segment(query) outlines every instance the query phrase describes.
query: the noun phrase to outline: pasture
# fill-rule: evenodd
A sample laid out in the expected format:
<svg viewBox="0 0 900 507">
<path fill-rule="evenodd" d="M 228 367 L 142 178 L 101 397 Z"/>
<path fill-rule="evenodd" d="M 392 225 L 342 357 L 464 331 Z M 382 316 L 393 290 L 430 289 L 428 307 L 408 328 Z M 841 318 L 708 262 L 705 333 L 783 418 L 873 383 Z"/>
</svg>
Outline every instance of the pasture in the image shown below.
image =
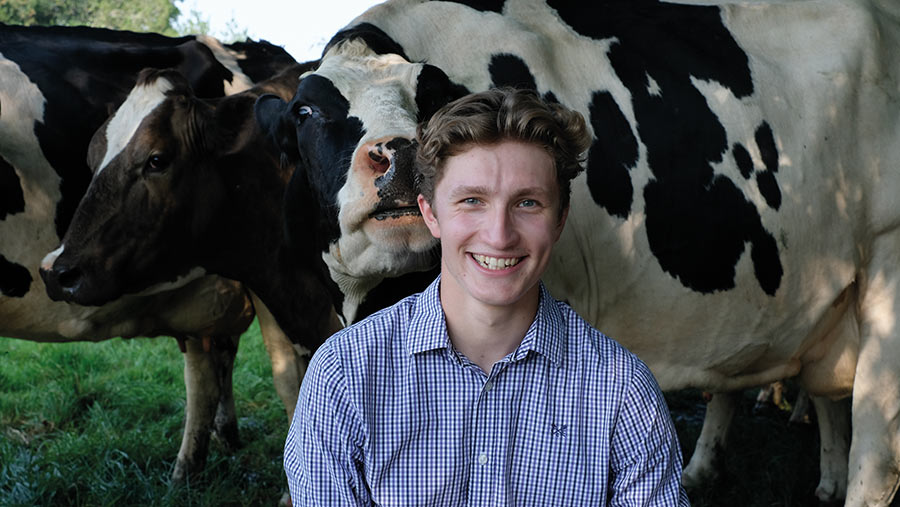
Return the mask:
<svg viewBox="0 0 900 507">
<path fill-rule="evenodd" d="M 281 468 L 282 443 L 288 427 L 283 409 L 272 386 L 271 370 L 256 322 L 241 339 L 234 377 L 235 398 L 243 447 L 232 452 L 213 440 L 205 472 L 183 484 L 174 484 L 168 479 L 180 442 L 184 404 L 183 359 L 173 338 L 118 340 L 96 343 L 43 344 L 10 339 L 0 339 L 0 506 L 63 505 L 149 505 L 180 506 L 233 505 L 275 505 L 285 485 Z M 753 415 L 754 392 L 746 392 L 732 428 L 731 447 L 720 463 L 722 480 L 699 491 L 689 491 L 694 506 L 816 506 L 813 494 L 818 477 L 818 438 L 814 424 L 788 425 L 789 414 L 772 407 Z M 667 395 L 685 452 L 689 456 L 702 424 L 703 402 L 698 391 L 684 391 Z"/>
</svg>

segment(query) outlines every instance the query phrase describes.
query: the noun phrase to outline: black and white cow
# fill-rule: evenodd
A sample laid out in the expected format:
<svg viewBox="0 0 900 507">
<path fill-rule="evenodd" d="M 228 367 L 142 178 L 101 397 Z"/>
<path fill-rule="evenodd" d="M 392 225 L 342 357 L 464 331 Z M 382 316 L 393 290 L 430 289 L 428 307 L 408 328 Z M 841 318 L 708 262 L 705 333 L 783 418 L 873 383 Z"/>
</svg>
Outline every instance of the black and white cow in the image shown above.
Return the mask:
<svg viewBox="0 0 900 507">
<path fill-rule="evenodd" d="M 182 68 L 199 93 L 212 97 L 238 91 L 294 62 L 283 49 L 261 41 L 224 45 L 209 37 L 168 38 L 159 35 L 86 28 L 0 26 L 0 336 L 38 341 L 103 340 L 119 336 L 177 336 L 184 352 L 187 396 L 185 432 L 173 476 L 177 478 L 204 463 L 211 428 L 215 426 L 226 442 L 237 443 L 237 429 L 230 375 L 238 338 L 254 315 L 245 291 L 238 283 L 213 276 L 181 281 L 182 288 L 156 286 L 152 293 L 124 298 L 99 307 L 86 307 L 50 301 L 38 272 L 42 257 L 57 245 L 93 175 L 85 162 L 90 136 L 129 93 L 140 69 L 149 66 Z"/>
<path fill-rule="evenodd" d="M 412 215 L 379 215 L 382 199 L 389 194 L 383 175 L 401 178 L 409 163 L 384 164 L 370 154 L 379 147 L 401 146 L 436 105 L 415 100 L 422 89 L 479 90 L 501 85 L 529 87 L 584 114 L 595 134 L 586 172 L 574 184 L 569 221 L 545 278 L 552 292 L 646 360 L 665 389 L 693 386 L 716 391 L 736 390 L 796 375 L 811 394 L 839 397 L 853 395 L 849 474 L 821 483 L 820 496 L 839 495 L 849 476 L 846 505 L 887 505 L 898 486 L 900 398 L 900 329 L 897 206 L 900 117 L 900 6 L 891 1 L 818 1 L 772 4 L 697 6 L 644 2 L 609 2 L 578 7 L 572 2 L 507 1 L 503 2 L 388 2 L 370 9 L 333 40 L 317 71 L 303 77 L 293 100 L 261 99 L 258 115 L 289 156 L 300 161 L 309 180 L 327 202 L 336 203 L 333 241 L 323 256 L 345 293 L 388 274 L 422 268 L 408 252 L 428 250 L 430 241 Z"/>
</svg>

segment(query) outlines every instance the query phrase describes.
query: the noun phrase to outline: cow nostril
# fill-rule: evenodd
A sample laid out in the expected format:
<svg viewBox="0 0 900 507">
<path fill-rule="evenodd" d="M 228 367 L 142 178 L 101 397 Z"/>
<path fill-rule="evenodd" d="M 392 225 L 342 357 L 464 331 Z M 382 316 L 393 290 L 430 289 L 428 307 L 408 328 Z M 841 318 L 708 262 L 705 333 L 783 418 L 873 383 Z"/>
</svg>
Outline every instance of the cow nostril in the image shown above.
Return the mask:
<svg viewBox="0 0 900 507">
<path fill-rule="evenodd" d="M 382 174 L 388 171 L 390 167 L 390 159 L 379 152 L 372 150 L 368 154 L 370 160 L 369 164 L 372 171 L 378 174 Z"/>
<path fill-rule="evenodd" d="M 57 279 L 61 288 L 66 289 L 72 289 L 78 285 L 82 277 L 82 271 L 78 268 L 64 268 L 60 269 L 57 269 Z"/>
</svg>

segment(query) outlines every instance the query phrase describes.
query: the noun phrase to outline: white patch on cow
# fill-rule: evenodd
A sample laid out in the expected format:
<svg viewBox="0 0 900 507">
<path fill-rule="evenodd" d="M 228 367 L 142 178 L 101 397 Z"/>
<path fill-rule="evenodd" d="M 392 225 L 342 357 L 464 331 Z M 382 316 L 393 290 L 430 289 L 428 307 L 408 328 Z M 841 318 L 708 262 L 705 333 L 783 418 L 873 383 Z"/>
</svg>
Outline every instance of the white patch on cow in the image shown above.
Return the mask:
<svg viewBox="0 0 900 507">
<path fill-rule="evenodd" d="M 206 270 L 200 267 L 196 267 L 192 269 L 185 275 L 177 277 L 174 281 L 161 283 L 153 285 L 136 294 L 138 296 L 146 296 L 153 295 L 183 287 L 189 283 L 206 275 Z"/>
<path fill-rule="evenodd" d="M 652 96 L 661 97 L 662 93 L 661 88 L 657 82 L 647 72 L 646 76 L 648 84 L 647 88 L 648 94 Z"/>
<path fill-rule="evenodd" d="M 46 102 L 43 94 L 35 83 L 30 80 L 17 63 L 6 58 L 0 52 L 0 154 L 14 169 L 23 192 L 25 211 L 6 216 L 0 223 L 0 252 L 8 261 L 27 267 L 32 280 L 39 280 L 38 267 L 43 256 L 58 245 L 59 241 L 54 228 L 56 205 L 60 199 L 60 177 L 45 158 L 35 133 L 35 122 L 44 120 Z M 40 283 L 33 283 L 25 298 L 0 296 L 3 303 L 0 312 L 0 336 L 17 336 L 9 330 L 17 330 L 24 315 L 30 315 L 34 308 L 23 300 L 41 296 L 45 302 L 48 296 L 38 293 L 44 289 Z"/>
<path fill-rule="evenodd" d="M 102 161 L 97 168 L 95 176 L 101 172 L 125 147 L 134 135 L 144 118 L 148 116 L 155 108 L 165 100 L 167 91 L 171 90 L 173 86 L 171 82 L 164 78 L 160 78 L 148 84 L 135 86 L 126 99 L 106 126 L 107 151 Z"/>
<path fill-rule="evenodd" d="M 64 245 L 60 245 L 57 249 L 47 254 L 43 259 L 41 263 L 41 269 L 46 270 L 52 269 L 53 265 L 58 257 L 63 253 L 64 249 Z"/>
<path fill-rule="evenodd" d="M 238 59 L 246 59 L 246 54 L 235 52 L 223 46 L 221 42 L 213 37 L 206 35 L 198 35 L 197 40 L 208 47 L 212 52 L 217 61 L 233 73 L 232 81 L 224 81 L 224 86 L 225 94 L 229 95 L 245 91 L 253 86 L 252 80 L 246 75 L 242 71 L 238 63 Z"/>
</svg>

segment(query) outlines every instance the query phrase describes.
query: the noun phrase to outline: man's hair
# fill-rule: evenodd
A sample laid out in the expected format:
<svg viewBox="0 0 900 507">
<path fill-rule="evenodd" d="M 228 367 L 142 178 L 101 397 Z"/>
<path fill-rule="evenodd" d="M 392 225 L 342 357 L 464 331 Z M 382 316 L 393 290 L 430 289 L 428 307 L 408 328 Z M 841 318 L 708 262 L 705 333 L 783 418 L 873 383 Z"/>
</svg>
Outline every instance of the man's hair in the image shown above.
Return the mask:
<svg viewBox="0 0 900 507">
<path fill-rule="evenodd" d="M 560 193 L 560 212 L 569 206 L 570 181 L 582 170 L 586 152 L 590 145 L 591 137 L 581 114 L 554 103 L 545 102 L 533 91 L 508 88 L 499 88 L 465 96 L 443 107 L 425 124 L 418 127 L 417 163 L 419 190 L 428 203 L 432 202 L 435 187 L 442 177 L 444 166 L 448 158 L 466 151 L 474 145 L 489 145 L 509 140 L 533 143 L 545 149 L 553 160 Z"/>
</svg>

